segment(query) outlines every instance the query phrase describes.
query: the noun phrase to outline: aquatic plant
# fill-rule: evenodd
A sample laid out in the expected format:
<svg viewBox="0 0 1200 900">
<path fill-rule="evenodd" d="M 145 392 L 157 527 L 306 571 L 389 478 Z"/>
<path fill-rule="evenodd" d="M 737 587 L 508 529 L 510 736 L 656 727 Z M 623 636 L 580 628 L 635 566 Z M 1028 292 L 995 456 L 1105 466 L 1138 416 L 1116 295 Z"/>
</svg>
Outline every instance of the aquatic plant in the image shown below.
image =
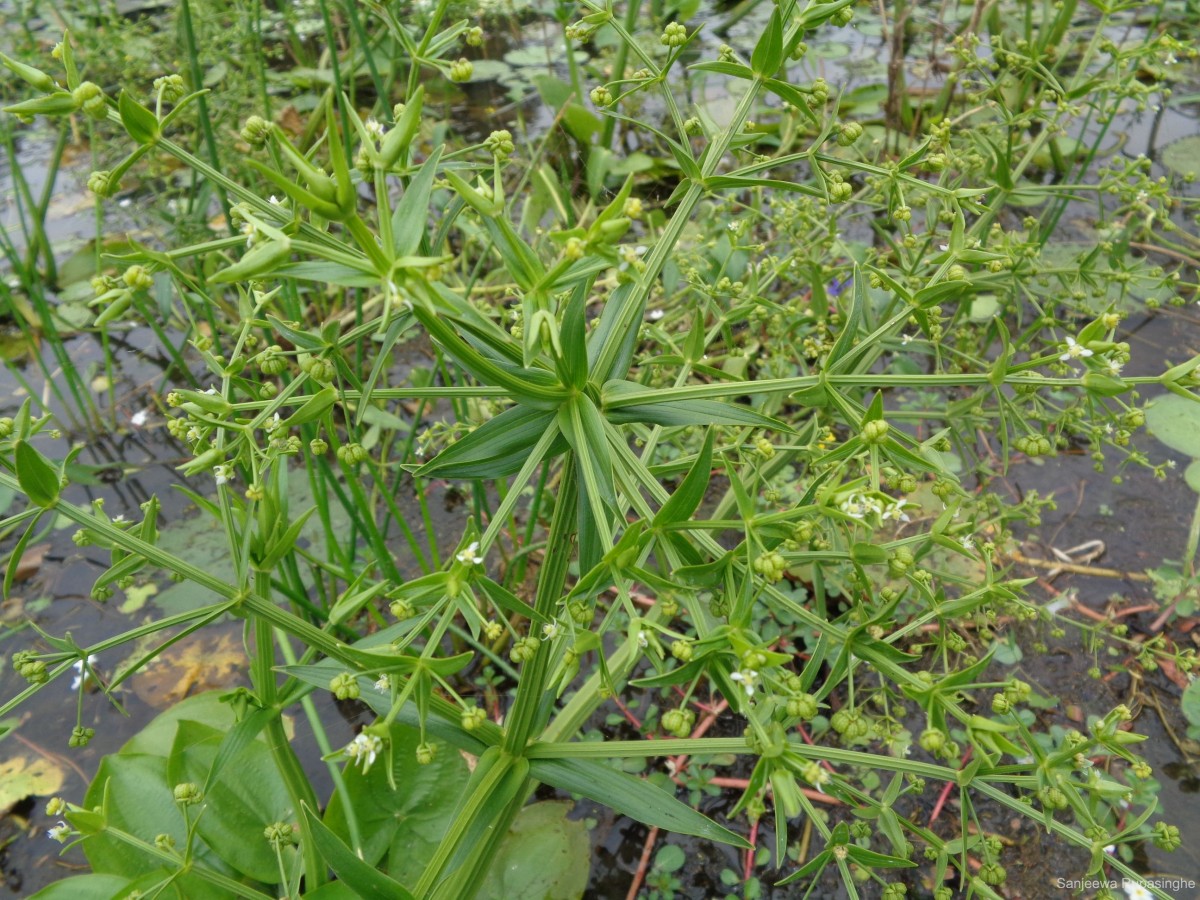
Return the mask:
<svg viewBox="0 0 1200 900">
<path fill-rule="evenodd" d="M 95 329 L 156 315 L 146 297 L 159 277 L 173 287 L 168 313 L 187 323 L 202 385 L 167 392 L 171 433 L 189 449 L 183 476 L 213 478 L 193 499 L 225 537 L 233 576 L 227 579 L 159 546 L 156 501 L 133 523 L 73 501 L 66 465 L 38 449 L 52 422 L 29 402 L 3 428 L 0 483 L 28 497 L 29 507 L 0 524 L 24 529 L 5 582 L 38 524 L 54 516 L 74 523 L 77 543 L 112 552 L 92 596 L 102 601 L 155 571 L 195 582 L 215 599 L 85 647 L 50 633 L 11 661 L 31 685 L 3 713 L 92 657 L 140 640 L 148 649 L 101 688 L 108 694 L 172 643 L 229 616 L 244 620 L 251 685 L 207 706 L 182 704 L 106 762 L 82 803 L 53 802 L 55 840 L 81 840 L 96 873 L 75 884 L 148 890 L 171 884 L 188 896 L 477 896 L 505 857 L 539 868 L 516 828 L 538 783 L 587 798 L 653 827 L 751 849 L 734 817 L 724 824 L 618 763 L 662 759 L 686 787 L 685 761 L 749 760 L 737 814 L 773 818 L 772 864 L 786 885 L 837 874 L 853 897 L 870 881 L 888 898 L 904 894 L 897 872 L 917 868 L 939 898 L 958 889 L 993 898 L 1006 879 L 1004 844 L 988 830 L 989 809 L 1023 817 L 1091 856 L 1087 871 L 1140 877 L 1111 847 L 1147 840 L 1177 848 L 1178 829 L 1123 806 L 1150 774 L 1121 706 L 1054 742 L 1037 729 L 1030 684 L 989 674 L 1003 624 L 1050 622 L 1002 565 L 1014 522 L 1037 516 L 1038 497 L 1012 508 L 971 488 L 1014 462 L 1086 445 L 1097 461 L 1150 464 L 1131 442 L 1150 386 L 1193 400 L 1199 356 L 1152 376 L 1124 376 L 1123 309 L 1196 288 L 1128 251 L 1173 214 L 1176 197 L 1137 160 L 1095 166 L 1114 110 L 1170 83 L 1133 75 L 1191 50 L 1164 32 L 1121 47 L 1104 37 L 1123 11 L 1103 10 L 1079 26 L 1072 2 L 1010 24 L 999 13 L 962 22 L 949 47 L 953 79 L 919 108 L 893 81 L 884 127 L 843 116 L 834 85 L 796 75 L 814 34 L 852 20 L 852 1 L 749 5 L 762 27 L 751 47 L 701 52 L 698 30 L 640 9 L 586 3 L 564 39 L 610 38 L 616 47 L 607 81 L 575 68 L 546 94 L 577 147 L 586 186 L 565 180 L 536 147 L 499 128 L 482 141 L 450 143 L 426 107 L 430 85 L 468 82 L 479 37 L 441 1 L 419 26 L 374 3 L 378 25 L 408 54 L 403 103 L 365 116 L 341 89 L 326 90 L 305 145 L 267 116 L 251 116 L 240 130 L 257 183 L 237 178 L 173 140 L 173 128 L 206 94 L 186 72 L 112 93 L 85 79 L 68 36 L 55 50 L 62 76 L 3 58 L 38 94 L 6 108 L 18 117 L 85 115 L 123 128 L 134 149 L 87 185 L 100 198 L 112 196 L 141 161 L 171 156 L 226 199 L 239 233 L 163 250 L 138 245 L 95 279 Z M 342 749 L 329 747 L 313 692 L 366 703 L 379 717 Z M 324 749 L 336 792 L 319 798 L 289 740 L 283 714 L 299 707 Z M 1050 241 L 1070 198 L 1092 197 L 1099 225 L 1088 249 L 1056 262 Z M 426 487 L 460 481 L 471 502 L 453 547 L 435 541 Z M 647 739 L 578 739 L 610 700 Z M 416 836 L 397 821 L 429 783 L 453 786 Z M 690 79 L 726 84 L 732 107 L 725 117 L 687 102 Z M 949 839 L 918 814 L 954 794 L 960 819 Z M 624 138 L 658 157 L 643 178 L 621 171 Z M 396 350 L 409 341 L 429 350 L 427 371 L 397 372 Z M 487 662 L 494 705 L 480 705 L 464 675 Z M 805 860 L 788 857 L 798 822 L 815 835 Z M 306 480 L 314 504 L 295 509 L 296 484 Z M 640 720 L 620 700 L 650 697 Z M 1159 646 L 1183 670 L 1196 656 Z M 729 720 L 740 736 L 705 736 Z M 70 743 L 92 739 L 81 718 Z"/>
</svg>

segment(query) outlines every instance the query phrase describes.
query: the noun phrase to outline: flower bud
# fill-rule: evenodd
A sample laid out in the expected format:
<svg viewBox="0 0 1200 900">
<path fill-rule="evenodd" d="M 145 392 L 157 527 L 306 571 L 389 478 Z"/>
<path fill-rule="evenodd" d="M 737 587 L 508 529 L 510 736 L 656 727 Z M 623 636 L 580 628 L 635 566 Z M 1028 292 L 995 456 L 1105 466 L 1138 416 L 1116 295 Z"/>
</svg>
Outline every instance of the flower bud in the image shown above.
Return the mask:
<svg viewBox="0 0 1200 900">
<path fill-rule="evenodd" d="M 266 144 L 273 127 L 271 123 L 259 116 L 253 115 L 247 119 L 240 132 L 240 137 L 254 149 L 262 149 Z"/>
<path fill-rule="evenodd" d="M 200 789 L 195 783 L 186 782 L 175 785 L 173 792 L 174 800 L 183 805 L 193 805 L 202 801 L 203 795 Z"/>
<path fill-rule="evenodd" d="M 357 699 L 360 695 L 360 688 L 356 678 L 352 673 L 345 672 L 337 674 L 330 680 L 329 686 L 330 690 L 338 700 Z"/>
<path fill-rule="evenodd" d="M 83 112 L 93 119 L 102 120 L 107 116 L 108 108 L 103 90 L 93 82 L 85 81 L 72 91 L 72 96 Z"/>
</svg>

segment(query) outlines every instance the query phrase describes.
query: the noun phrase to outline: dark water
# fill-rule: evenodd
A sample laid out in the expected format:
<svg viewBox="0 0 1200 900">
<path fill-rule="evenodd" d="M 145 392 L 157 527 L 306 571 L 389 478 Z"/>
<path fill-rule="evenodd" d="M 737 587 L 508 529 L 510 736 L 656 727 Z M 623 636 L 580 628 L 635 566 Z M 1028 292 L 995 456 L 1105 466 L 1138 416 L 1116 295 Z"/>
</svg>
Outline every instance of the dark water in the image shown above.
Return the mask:
<svg viewBox="0 0 1200 900">
<path fill-rule="evenodd" d="M 1121 486 L 1095 473 L 1087 457 L 1064 454 L 1044 463 L 1014 466 L 1001 490 L 1054 494 L 1059 506 L 1030 539 L 1026 555 L 1049 559 L 1051 546 L 1064 549 L 1092 540 L 1103 540 L 1106 554 L 1094 564 L 1138 573 L 1181 554 L 1196 498 L 1177 477 L 1164 483 L 1139 470 L 1128 471 Z M 1152 739 L 1140 747 L 1156 770 L 1163 819 L 1179 826 L 1189 843 L 1172 855 L 1149 846 L 1138 867 L 1150 874 L 1200 879 L 1199 747 L 1180 740 L 1187 729 L 1179 714 L 1179 688 L 1160 673 L 1095 682 L 1085 676 L 1091 662 L 1071 630 L 1044 655 L 1028 653 L 1011 671 L 1048 696 L 1059 696 L 1093 714 L 1136 699 L 1142 711 L 1134 727 Z M 149 329 L 134 329 L 116 345 L 112 405 L 105 389 L 97 392 L 102 428 L 89 437 L 80 462 L 93 468 L 94 483 L 71 488 L 76 503 L 104 497 L 109 515 L 139 516 L 138 505 L 154 494 L 161 500 L 163 527 L 179 526 L 195 514 L 172 487 L 185 452 L 170 439 L 153 397 L 167 365 Z M 168 702 L 210 687 L 230 687 L 244 680 L 234 652 L 242 640 L 238 624 L 211 629 L 211 643 L 193 650 L 207 665 L 189 665 L 186 656 L 162 674 L 149 673 L 144 686 L 135 677 L 121 696 L 124 714 L 93 693 L 85 704 L 84 724 L 97 730 L 88 748 L 68 751 L 65 741 L 74 723 L 75 693 L 65 677 L 45 689 L 35 702 L 15 711 L 22 726 L 5 741 L 0 760 L 16 755 L 47 760 L 64 775 L 55 793 L 78 800 L 102 756 L 116 750 Z M 34 635 L 19 624 L 28 614 L 50 633 L 70 632 L 84 645 L 156 616 L 170 585 L 165 583 L 136 611 L 123 613 L 121 594 L 105 605 L 89 599 L 91 583 L 106 565 L 95 548 L 78 549 L 69 538 L 73 528 L 59 526 L 40 539 L 41 564 L 16 586 L 3 608 L 0 650 L 6 656 L 33 643 Z M 0 860 L 5 878 L 0 896 L 26 896 L 43 885 L 79 871 L 84 861 L 77 851 L 59 859 L 57 845 L 44 838 L 48 822 L 39 803 L 25 801 L 0 821 Z M 598 807 L 583 805 L 579 812 L 597 819 L 590 897 L 624 898 L 641 853 L 647 829 Z M 1134 352 L 1129 374 L 1157 373 L 1164 358 L 1177 361 L 1200 352 L 1200 317 L 1195 307 L 1135 317 L 1126 323 Z M 804 78 L 819 74 L 849 89 L 879 82 L 883 55 L 877 35 L 846 30 L 842 41 L 811 52 Z M 1009 865 L 1012 896 L 1050 897 L 1049 881 L 1062 874 L 1082 871 L 1081 859 L 1026 826 L 1014 834 L 1024 866 Z M 48 231 L 62 259 L 94 236 L 95 223 L 81 186 L 89 167 L 83 158 L 60 173 Z M 1200 132 L 1194 106 L 1128 116 L 1113 131 L 1125 154 L 1155 156 L 1170 141 Z M 705 898 L 730 890 L 717 881 L 722 868 L 742 873 L 744 858 L 728 849 L 663 834 L 658 842 L 683 846 L 689 861 L 679 873 L 683 897 Z M 1073 590 L 1083 605 L 1100 610 L 1114 593 L 1132 607 L 1155 602 L 1144 581 L 1065 575 L 1030 590 L 1049 601 L 1061 590 Z M 508 84 L 473 85 L 470 106 L 453 112 L 464 130 L 488 130 L 523 108 L 510 99 Z M 47 138 L 21 140 L 22 166 L 36 195 L 46 177 Z M 327 694 L 314 695 L 334 747 L 351 739 L 352 711 L 343 716 Z M 328 792 L 327 775 L 304 718 L 295 720 L 298 745 L 319 791 Z M 70 357 L 79 370 L 98 369 L 104 354 L 92 336 L 73 338 Z M 0 372 L 0 413 L 9 414 L 22 400 L 21 381 Z M 750 43 L 763 23 L 747 19 L 724 40 Z M 0 671 L 0 697 L 8 698 L 25 686 L 6 668 Z M 728 100 L 710 79 L 705 101 L 716 119 Z M 45 387 L 42 375 L 28 358 L 17 368 L 37 393 Z M 1153 610 L 1127 618 L 1132 634 L 1146 628 L 1158 613 Z M 102 672 L 113 672 L 124 655 L 118 651 L 96 662 Z M 0 162 L 0 197 L 11 196 L 11 173 Z M 445 512 L 437 520 L 456 539 L 457 517 Z M 1046 714 L 1046 722 L 1072 726 L 1065 709 Z M 15 221 L 12 206 L 0 207 L 0 222 L 11 231 Z M 211 665 L 214 654 L 229 651 L 232 665 Z M 721 798 L 705 809 L 718 816 L 730 803 Z M 1171 453 L 1145 440 L 1156 460 Z M 526 47 L 541 47 L 536 30 L 530 30 Z M 760 847 L 774 842 L 766 828 L 758 834 Z M 58 452 L 84 435 L 66 434 Z M 775 872 L 758 869 L 768 884 Z M 769 895 L 794 896 L 787 888 Z M 737 770 L 719 774 L 745 777 Z"/>
</svg>

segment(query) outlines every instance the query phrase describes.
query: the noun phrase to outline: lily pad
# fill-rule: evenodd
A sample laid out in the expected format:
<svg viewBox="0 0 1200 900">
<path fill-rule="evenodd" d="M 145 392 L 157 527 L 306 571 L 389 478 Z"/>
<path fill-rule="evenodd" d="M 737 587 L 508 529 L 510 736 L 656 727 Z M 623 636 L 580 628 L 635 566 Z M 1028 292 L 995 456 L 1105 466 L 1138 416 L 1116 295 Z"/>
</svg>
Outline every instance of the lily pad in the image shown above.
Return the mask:
<svg viewBox="0 0 1200 900">
<path fill-rule="evenodd" d="M 1200 493 L 1200 459 L 1192 461 L 1185 471 L 1184 476 L 1186 482 L 1195 492 Z"/>
<path fill-rule="evenodd" d="M 65 779 L 63 771 L 53 763 L 44 759 L 30 759 L 19 755 L 0 764 L 0 810 L 7 810 L 16 803 L 29 796 L 45 796 L 53 794 L 61 788 Z"/>
<path fill-rule="evenodd" d="M 565 818 L 573 804 L 568 801 L 543 801 L 522 809 L 500 847 L 480 896 L 482 900 L 506 900 L 513 897 L 535 897 L 547 900 L 575 900 L 583 895 L 588 883 L 590 847 L 586 827 L 583 822 Z"/>
<path fill-rule="evenodd" d="M 1185 454 L 1195 459 L 1200 459 L 1200 404 L 1185 397 L 1170 395 L 1155 399 L 1146 409 L 1147 428 L 1159 441 L 1172 449 Z"/>
<path fill-rule="evenodd" d="M 1161 163 L 1170 171 L 1184 178 L 1194 177 L 1200 174 L 1200 135 L 1192 135 L 1173 142 L 1163 149 L 1160 158 Z"/>
<path fill-rule="evenodd" d="M 350 843 L 350 833 L 346 818 L 346 797 L 351 800 L 363 841 L 363 846 L 354 848 L 367 863 L 377 866 L 386 855 L 388 875 L 404 884 L 416 883 L 454 816 L 455 804 L 469 777 L 469 770 L 463 757 L 448 746 L 441 745 L 431 764 L 420 766 L 414 764 L 421 733 L 414 729 L 393 724 L 390 734 L 391 766 L 395 774 L 395 791 L 388 783 L 388 760 L 378 759 L 364 774 L 358 766 L 347 766 L 343 774 L 345 790 L 335 792 L 328 806 L 324 822 L 342 839 Z"/>
</svg>

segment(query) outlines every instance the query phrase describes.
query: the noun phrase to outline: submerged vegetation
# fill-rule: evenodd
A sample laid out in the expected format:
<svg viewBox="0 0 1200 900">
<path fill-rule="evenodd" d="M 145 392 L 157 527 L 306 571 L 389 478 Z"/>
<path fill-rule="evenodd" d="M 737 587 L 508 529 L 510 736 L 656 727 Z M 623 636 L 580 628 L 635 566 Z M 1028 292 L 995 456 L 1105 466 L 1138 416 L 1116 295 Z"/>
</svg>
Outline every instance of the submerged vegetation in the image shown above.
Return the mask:
<svg viewBox="0 0 1200 900">
<path fill-rule="evenodd" d="M 1052 502 L 1032 491 L 1015 503 L 994 487 L 1013 468 L 1072 451 L 1090 455 L 1101 478 L 1178 477 L 1139 440 L 1149 415 L 1187 444 L 1200 359 L 1136 359 L 1121 324 L 1131 313 L 1194 303 L 1199 248 L 1187 150 L 1159 177 L 1148 159 L 1122 154 L 1115 121 L 1170 101 L 1176 83 L 1194 75 L 1195 49 L 1177 38 L 1197 16 L 1186 4 L 1060 3 L 891 4 L 886 19 L 859 3 L 748 0 L 721 12 L 690 3 L 565 4 L 179 3 L 178 65 L 157 71 L 153 21 L 81 11 L 50 53 L 32 30 L 7 54 L 5 139 L 25 231 L 4 237 L 9 316 L 39 353 L 13 372 L 28 397 L 0 426 L 0 485 L 28 501 L 0 523 L 11 539 L 6 594 L 31 541 L 67 521 L 77 546 L 108 554 L 90 596 L 110 604 L 167 577 L 201 589 L 90 645 L 39 627 L 6 636 L 4 654 L 29 686 L 0 707 L 5 715 L 74 672 L 79 701 L 72 748 L 95 737 L 86 711 L 191 636 L 239 620 L 249 660 L 245 687 L 181 700 L 101 764 L 86 796 L 50 801 L 53 839 L 80 845 L 93 871 L 47 887 L 38 897 L 579 897 L 587 885 L 588 829 L 541 785 L 651 826 L 749 852 L 724 890 L 878 896 L 1002 896 L 1016 854 L 1001 834 L 1015 817 L 1081 853 L 1075 878 L 1112 878 L 1167 898 L 1134 867 L 1139 847 L 1178 848 L 1185 837 L 1159 815 L 1129 707 L 1089 709 L 1078 729 L 1046 728 L 1038 712 L 1057 703 L 999 666 L 1018 644 L 1037 650 L 1071 630 L 1098 678 L 1115 654 L 1195 680 L 1197 654 L 1163 633 L 1143 640 L 1114 619 L 1078 621 L 1035 601 L 1011 566 L 1016 539 Z M 178 485 L 221 539 L 221 567 L 164 538 L 157 497 L 131 522 L 80 490 L 84 444 L 116 426 L 113 356 L 134 328 L 164 362 L 153 401 L 183 459 Z M 102 231 L 65 278 L 46 232 L 48 201 L 22 179 L 16 145 L 25 127 L 53 129 L 52 170 L 76 141 L 89 139 L 98 228 L 126 201 L 160 226 L 151 237 Z M 890 56 L 858 85 L 823 70 L 840 34 L 875 40 Z M 1195 523 L 1176 571 L 1160 570 L 1164 617 L 1195 613 Z M 372 719 L 344 746 L 333 745 L 322 693 L 369 707 Z M 682 860 L 662 852 L 638 871 L 651 897 L 673 896 Z M 71 353 L 79 331 L 101 343 L 101 400 Z M 311 732 L 330 790 L 298 756 L 292 716 Z M 436 526 L 431 494 L 452 489 L 460 499 L 452 534 Z M 496 128 L 447 114 L 463 97 L 506 119 Z M 544 47 L 507 44 L 519 24 L 547 36 Z"/>
</svg>

